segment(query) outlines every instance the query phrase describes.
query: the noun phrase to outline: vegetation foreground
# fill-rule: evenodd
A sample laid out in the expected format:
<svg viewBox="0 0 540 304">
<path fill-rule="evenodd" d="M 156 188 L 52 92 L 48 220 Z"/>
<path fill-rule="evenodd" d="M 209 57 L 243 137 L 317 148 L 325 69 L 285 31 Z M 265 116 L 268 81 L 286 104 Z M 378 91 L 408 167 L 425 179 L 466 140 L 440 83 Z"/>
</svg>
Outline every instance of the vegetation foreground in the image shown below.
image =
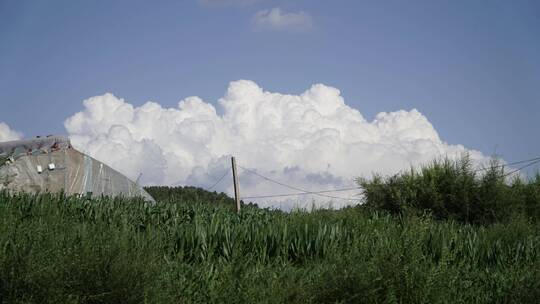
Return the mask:
<svg viewBox="0 0 540 304">
<path fill-rule="evenodd" d="M 49 194 L 36 195 L 0 193 L 0 303 L 536 303 L 540 297 L 540 227 L 536 217 L 526 217 L 527 212 L 538 211 L 540 179 L 527 184 L 520 183 L 507 185 L 486 175 L 467 180 L 467 171 L 448 163 L 436 164 L 422 174 L 408 173 L 402 176 L 361 182 L 366 188 L 366 205 L 334 211 L 326 210 L 282 212 L 246 206 L 239 215 L 233 212 L 229 198 L 195 189 L 159 187 L 148 189 L 161 202 L 153 206 L 139 199 L 104 198 L 92 200 Z M 501 217 L 504 200 L 516 201 L 516 196 L 527 202 L 505 218 Z M 444 167 L 451 171 L 439 174 L 431 174 Z M 458 209 L 457 200 L 465 200 L 466 206 Z M 452 172 L 461 174 L 448 179 Z"/>
</svg>

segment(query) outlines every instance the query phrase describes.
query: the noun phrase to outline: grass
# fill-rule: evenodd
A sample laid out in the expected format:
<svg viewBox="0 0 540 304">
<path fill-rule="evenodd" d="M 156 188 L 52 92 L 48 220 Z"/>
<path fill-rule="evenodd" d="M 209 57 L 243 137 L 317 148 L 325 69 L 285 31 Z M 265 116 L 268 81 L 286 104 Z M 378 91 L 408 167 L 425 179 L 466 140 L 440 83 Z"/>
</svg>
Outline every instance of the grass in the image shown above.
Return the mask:
<svg viewBox="0 0 540 304">
<path fill-rule="evenodd" d="M 540 226 L 535 220 L 523 217 L 488 225 L 469 224 L 454 220 L 438 220 L 429 213 L 392 213 L 359 207 L 336 211 L 324 210 L 286 213 L 249 207 L 237 216 L 227 204 L 210 203 L 195 199 L 168 199 L 164 193 L 160 204 L 150 205 L 139 199 L 106 198 L 89 200 L 50 194 L 34 195 L 0 193 L 0 302 L 5 303 L 450 303 L 536 303 L 540 295 Z"/>
</svg>

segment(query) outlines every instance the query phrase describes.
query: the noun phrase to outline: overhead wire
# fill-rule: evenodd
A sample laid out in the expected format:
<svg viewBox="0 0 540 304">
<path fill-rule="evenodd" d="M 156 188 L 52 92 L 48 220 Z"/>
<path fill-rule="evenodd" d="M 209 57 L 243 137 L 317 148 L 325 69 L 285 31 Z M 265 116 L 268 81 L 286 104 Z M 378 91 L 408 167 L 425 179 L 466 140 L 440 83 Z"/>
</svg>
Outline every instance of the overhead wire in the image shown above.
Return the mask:
<svg viewBox="0 0 540 304">
<path fill-rule="evenodd" d="M 330 190 L 316 191 L 312 191 L 309 193 L 304 192 L 296 193 L 277 194 L 275 195 L 268 195 L 252 196 L 244 197 L 242 198 L 248 199 L 265 198 L 278 197 L 295 196 L 313 194 L 325 193 L 338 192 L 356 190 L 363 189 L 360 187 L 353 187 L 349 188 L 343 188 Z"/>
<path fill-rule="evenodd" d="M 340 188 L 336 189 L 317 191 L 310 191 L 283 183 L 263 175 L 259 173 L 252 169 L 246 168 L 240 165 L 238 165 L 241 169 L 245 171 L 260 177 L 268 181 L 282 186 L 294 190 L 301 192 L 295 193 L 289 193 L 270 195 L 246 196 L 242 199 L 252 199 L 267 198 L 282 197 L 306 195 L 315 195 L 330 198 L 346 200 L 356 200 L 353 198 L 348 198 L 323 194 L 327 193 L 347 191 L 358 190 L 362 188 L 360 187 Z M 536 157 L 530 159 L 512 162 L 500 165 L 490 167 L 480 168 L 473 171 L 476 172 L 490 169 L 491 168 L 495 168 L 506 167 L 525 163 L 526 165 L 520 167 L 514 170 L 503 175 L 505 177 L 538 163 L 540 163 L 540 157 Z M 224 178 L 224 175 L 220 179 L 212 188 Z"/>
<path fill-rule="evenodd" d="M 302 192 L 303 193 L 299 193 L 296 195 L 304 195 L 311 194 L 324 197 L 337 199 L 348 200 L 356 200 L 352 198 L 347 198 L 323 194 L 317 191 L 310 191 L 297 187 L 289 185 L 286 184 L 267 177 L 263 175 L 260 174 L 254 170 L 246 168 L 240 165 L 237 166 L 239 167 L 245 171 L 258 176 L 266 180 L 290 189 Z M 243 198 L 247 198 L 249 197 L 245 197 Z M 332 191 L 327 191 L 330 192 Z"/>
<path fill-rule="evenodd" d="M 230 169 L 227 169 L 223 175 L 210 187 L 206 190 L 210 191 L 222 181 L 225 177 L 226 176 L 227 176 L 230 171 Z"/>
<path fill-rule="evenodd" d="M 503 177 L 506 177 L 521 170 L 531 166 L 535 164 L 540 163 L 540 158 L 537 160 L 532 162 L 520 167 L 520 168 L 514 170 L 503 175 Z"/>
<path fill-rule="evenodd" d="M 494 166 L 489 166 L 481 168 L 474 170 L 474 172 L 476 172 L 488 170 L 492 168 L 497 168 L 510 166 L 515 165 L 532 162 L 536 163 L 536 161 L 540 161 L 540 157 L 535 157 L 535 158 L 524 160 L 513 162 L 508 163 Z"/>
</svg>

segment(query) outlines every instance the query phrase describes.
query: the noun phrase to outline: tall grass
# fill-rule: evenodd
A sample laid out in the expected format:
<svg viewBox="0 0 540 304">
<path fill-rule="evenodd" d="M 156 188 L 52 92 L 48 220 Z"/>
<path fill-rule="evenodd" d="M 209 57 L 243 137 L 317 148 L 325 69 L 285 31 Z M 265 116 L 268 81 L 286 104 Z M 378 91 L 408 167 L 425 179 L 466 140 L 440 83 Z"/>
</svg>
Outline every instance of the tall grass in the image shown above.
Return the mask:
<svg viewBox="0 0 540 304">
<path fill-rule="evenodd" d="M 540 226 L 523 218 L 488 226 L 462 224 L 455 221 L 437 221 L 428 216 L 407 215 L 395 216 L 382 212 L 353 208 L 336 211 L 325 210 L 286 213 L 247 207 L 238 216 L 225 204 L 212 204 L 202 201 L 171 200 L 153 205 L 137 199 L 106 198 L 91 200 L 48 194 L 36 195 L 0 193 L 0 295 L 2 303 L 379 303 L 383 302 L 422 303 L 470 302 L 487 303 L 535 303 L 540 296 Z"/>
</svg>

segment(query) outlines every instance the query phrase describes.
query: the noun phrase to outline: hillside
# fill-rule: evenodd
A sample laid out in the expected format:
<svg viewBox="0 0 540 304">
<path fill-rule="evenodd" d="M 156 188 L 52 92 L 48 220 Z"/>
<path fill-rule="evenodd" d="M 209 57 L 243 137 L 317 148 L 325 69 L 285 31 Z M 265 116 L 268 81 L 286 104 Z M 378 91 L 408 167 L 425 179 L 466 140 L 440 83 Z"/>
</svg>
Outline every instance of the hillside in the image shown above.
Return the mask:
<svg viewBox="0 0 540 304">
<path fill-rule="evenodd" d="M 233 209 L 235 208 L 235 200 L 222 192 L 208 191 L 202 188 L 190 186 L 179 186 L 175 187 L 165 186 L 149 186 L 143 188 L 157 201 L 163 203 L 186 202 L 199 202 L 205 204 L 217 204 L 229 207 Z M 243 207 L 257 207 L 257 205 L 251 202 L 240 201 Z"/>
<path fill-rule="evenodd" d="M 180 186 L 176 187 L 162 186 L 149 186 L 144 188 L 152 197 L 158 201 L 163 202 L 188 201 L 193 202 L 199 201 L 214 204 L 234 204 L 234 199 L 230 198 L 224 193 L 211 192 L 201 188 L 189 186 L 182 187 Z"/>
</svg>

